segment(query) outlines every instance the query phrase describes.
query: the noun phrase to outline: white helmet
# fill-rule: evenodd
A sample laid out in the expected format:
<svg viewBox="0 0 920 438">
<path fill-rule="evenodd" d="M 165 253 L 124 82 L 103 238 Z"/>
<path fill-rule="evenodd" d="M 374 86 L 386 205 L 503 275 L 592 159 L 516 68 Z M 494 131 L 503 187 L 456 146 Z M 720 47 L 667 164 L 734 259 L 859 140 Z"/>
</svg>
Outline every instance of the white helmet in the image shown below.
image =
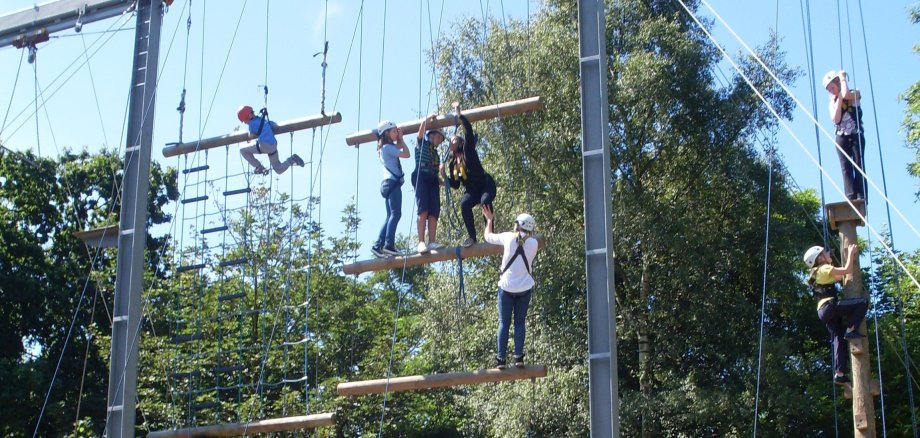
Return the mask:
<svg viewBox="0 0 920 438">
<path fill-rule="evenodd" d="M 816 260 L 819 255 L 824 252 L 824 248 L 820 246 L 813 246 L 806 251 L 804 255 L 803 260 L 810 268 L 814 266 Z"/>
<path fill-rule="evenodd" d="M 823 87 L 826 88 L 833 80 L 837 78 L 839 73 L 836 71 L 831 71 L 827 72 L 824 76 L 822 80 Z"/>
<path fill-rule="evenodd" d="M 396 127 L 395 123 L 388 120 L 384 120 L 379 123 L 375 133 L 379 139 L 380 138 L 383 137 L 384 133 L 388 130 Z"/>
<path fill-rule="evenodd" d="M 531 215 L 526 213 L 522 213 L 517 216 L 514 222 L 520 229 L 529 233 L 534 231 L 535 226 L 535 219 Z"/>
</svg>

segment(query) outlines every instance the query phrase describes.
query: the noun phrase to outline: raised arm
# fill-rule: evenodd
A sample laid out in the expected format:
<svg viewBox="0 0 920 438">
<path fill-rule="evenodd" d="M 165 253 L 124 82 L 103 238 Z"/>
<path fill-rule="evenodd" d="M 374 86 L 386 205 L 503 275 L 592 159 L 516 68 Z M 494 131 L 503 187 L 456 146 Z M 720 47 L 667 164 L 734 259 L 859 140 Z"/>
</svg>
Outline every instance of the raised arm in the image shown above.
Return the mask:
<svg viewBox="0 0 920 438">
<path fill-rule="evenodd" d="M 410 153 L 409 149 L 404 140 L 401 128 L 397 128 L 397 140 L 396 145 L 399 150 L 398 158 L 410 158 Z"/>
<path fill-rule="evenodd" d="M 847 251 L 846 264 L 842 267 L 835 267 L 830 270 L 830 275 L 834 277 L 838 281 L 847 275 L 852 275 L 855 267 L 854 261 L 858 256 L 858 247 L 854 244 L 848 245 Z"/>
<path fill-rule="evenodd" d="M 437 118 L 437 114 L 433 113 L 425 118 L 419 126 L 419 129 L 417 135 L 417 140 L 420 145 L 428 128 L 429 123 L 433 122 Z"/>
</svg>

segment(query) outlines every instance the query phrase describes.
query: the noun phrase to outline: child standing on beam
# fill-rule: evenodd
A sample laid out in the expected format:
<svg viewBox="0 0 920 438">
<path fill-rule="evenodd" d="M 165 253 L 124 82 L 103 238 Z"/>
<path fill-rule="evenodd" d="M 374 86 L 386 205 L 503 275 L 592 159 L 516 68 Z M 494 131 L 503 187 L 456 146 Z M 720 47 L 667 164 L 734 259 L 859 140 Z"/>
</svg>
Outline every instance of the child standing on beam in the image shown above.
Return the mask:
<svg viewBox="0 0 920 438">
<path fill-rule="evenodd" d="M 255 153 L 267 154 L 272 168 L 279 175 L 285 172 L 291 165 L 304 166 L 304 162 L 298 155 L 294 154 L 283 162 L 278 159 L 277 142 L 274 133 L 275 124 L 269 120 L 267 110 L 263 108 L 258 117 L 251 106 L 245 105 L 238 110 L 238 119 L 243 123 L 247 124 L 250 140 L 254 139 L 249 145 L 240 149 L 241 156 L 253 166 L 255 173 L 264 175 L 268 173 L 259 160 L 254 157 Z"/>
<path fill-rule="evenodd" d="M 462 247 L 468 247 L 476 243 L 476 233 L 474 219 L 472 210 L 475 205 L 480 205 L 484 213 L 487 209 L 491 209 L 497 190 L 493 177 L 485 172 L 476 149 L 477 138 L 468 119 L 462 114 L 458 102 L 453 102 L 452 106 L 462 122 L 464 129 L 464 136 L 462 137 L 456 135 L 450 139 L 450 156 L 447 180 L 452 188 L 457 189 L 461 184 L 465 187 L 465 192 L 461 199 L 461 214 L 469 237 L 462 243 Z"/>
<path fill-rule="evenodd" d="M 829 94 L 829 113 L 835 125 L 837 152 L 843 176 L 844 187 L 847 198 L 851 200 L 866 199 L 866 180 L 864 174 L 864 163 L 865 141 L 862 122 L 862 110 L 860 104 L 860 91 L 849 89 L 846 71 L 829 71 L 823 78 L 823 84 Z"/>
<path fill-rule="evenodd" d="M 411 175 L 411 180 L 414 188 L 418 214 L 417 225 L 419 243 L 417 247 L 418 253 L 425 253 L 442 248 L 444 246 L 436 242 L 436 231 L 440 211 L 439 170 L 439 157 L 437 148 L 446 138 L 440 129 L 427 129 L 428 125 L 437 118 L 437 114 L 430 114 L 419 126 L 415 156 L 416 168 Z M 425 239 L 426 224 L 428 237 L 427 244 Z"/>
<path fill-rule="evenodd" d="M 401 216 L 402 193 L 401 188 L 404 182 L 404 175 L 399 159 L 410 157 L 409 149 L 403 139 L 403 133 L 394 123 L 388 120 L 380 121 L 376 130 L 378 141 L 377 151 L 379 159 L 383 166 L 383 180 L 381 184 L 380 192 L 385 201 L 386 213 L 386 219 L 381 229 L 377 240 L 371 249 L 374 256 L 381 257 L 400 255 L 395 246 L 395 239 L 396 229 Z"/>
<path fill-rule="evenodd" d="M 819 319 L 825 324 L 833 342 L 835 376 L 834 381 L 839 384 L 849 384 L 850 380 L 845 374 L 847 355 L 846 341 L 866 336 L 857 331 L 865 316 L 868 307 L 866 298 L 837 299 L 838 291 L 837 282 L 842 281 L 846 275 L 859 275 L 853 272 L 855 265 L 853 261 L 858 255 L 858 248 L 851 244 L 847 249 L 846 265 L 842 267 L 834 267 L 830 252 L 819 246 L 810 247 L 804 255 L 803 260 L 811 269 L 808 281 L 814 297 L 818 300 L 817 309 Z M 846 327 L 843 323 L 846 318 Z"/>
<path fill-rule="evenodd" d="M 498 326 L 496 367 L 503 370 L 506 366 L 506 356 L 510 325 L 513 317 L 514 331 L 514 366 L 524 367 L 525 320 L 535 282 L 532 274 L 533 262 L 539 248 L 537 239 L 532 236 L 536 221 L 530 214 L 522 213 L 515 219 L 513 231 L 495 234 L 493 230 L 493 213 L 491 207 L 484 207 L 482 211 L 486 221 L 484 237 L 487 243 L 503 246 L 503 252 L 497 297 L 499 322 Z"/>
</svg>

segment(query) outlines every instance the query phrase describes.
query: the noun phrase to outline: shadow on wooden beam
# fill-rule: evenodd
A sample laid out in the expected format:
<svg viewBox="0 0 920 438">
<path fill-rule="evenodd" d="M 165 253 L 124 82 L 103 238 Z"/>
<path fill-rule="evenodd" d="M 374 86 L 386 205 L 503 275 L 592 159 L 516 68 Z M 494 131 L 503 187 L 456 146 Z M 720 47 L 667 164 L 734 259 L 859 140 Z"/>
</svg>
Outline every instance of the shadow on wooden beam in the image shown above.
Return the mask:
<svg viewBox="0 0 920 438">
<path fill-rule="evenodd" d="M 386 392 L 394 392 L 449 387 L 527 379 L 541 378 L 547 376 L 547 368 L 543 365 L 532 365 L 522 368 L 510 367 L 504 370 L 500 370 L 495 368 L 479 370 L 472 372 L 460 372 L 398 377 L 365 381 L 349 382 L 342 383 L 337 386 L 337 394 L 344 396 L 379 394 Z"/>
<path fill-rule="evenodd" d="M 293 431 L 304 429 L 335 425 L 335 413 L 322 413 L 303 416 L 289 417 L 263 420 L 246 423 L 232 423 L 190 428 L 160 431 L 151 432 L 147 437 L 152 438 L 209 437 L 224 437 L 274 432 Z"/>
</svg>

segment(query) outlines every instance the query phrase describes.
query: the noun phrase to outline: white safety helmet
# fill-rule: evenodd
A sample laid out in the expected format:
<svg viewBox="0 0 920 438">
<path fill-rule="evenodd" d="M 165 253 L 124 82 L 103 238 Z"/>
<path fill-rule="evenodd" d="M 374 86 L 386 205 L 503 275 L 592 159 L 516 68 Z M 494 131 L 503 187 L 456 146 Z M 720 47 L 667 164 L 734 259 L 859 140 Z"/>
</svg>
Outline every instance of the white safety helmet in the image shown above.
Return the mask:
<svg viewBox="0 0 920 438">
<path fill-rule="evenodd" d="M 824 76 L 822 80 L 823 87 L 826 89 L 827 87 L 833 80 L 837 78 L 839 73 L 836 71 L 828 71 Z"/>
<path fill-rule="evenodd" d="M 522 230 L 529 233 L 534 231 L 535 226 L 535 219 L 531 215 L 526 213 L 522 213 L 517 216 L 514 223 Z"/>
<path fill-rule="evenodd" d="M 378 125 L 375 132 L 378 138 L 382 138 L 386 131 L 390 129 L 396 128 L 396 124 L 391 121 L 387 120 L 382 120 Z"/>
<path fill-rule="evenodd" d="M 820 246 L 813 246 L 806 251 L 804 255 L 803 260 L 810 268 L 814 266 L 817 258 L 820 254 L 824 252 L 824 248 Z"/>
</svg>

